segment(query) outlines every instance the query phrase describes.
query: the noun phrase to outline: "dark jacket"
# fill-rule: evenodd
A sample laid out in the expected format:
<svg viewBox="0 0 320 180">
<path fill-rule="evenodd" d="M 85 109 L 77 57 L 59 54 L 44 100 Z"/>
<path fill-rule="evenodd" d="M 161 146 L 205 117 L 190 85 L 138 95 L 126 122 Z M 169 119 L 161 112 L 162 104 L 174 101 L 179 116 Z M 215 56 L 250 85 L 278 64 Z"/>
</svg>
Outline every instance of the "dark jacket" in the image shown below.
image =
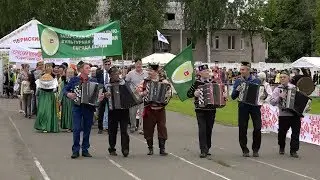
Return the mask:
<svg viewBox="0 0 320 180">
<path fill-rule="evenodd" d="M 202 85 L 206 84 L 207 83 L 216 83 L 215 81 L 211 80 L 206 81 L 202 81 L 202 80 L 198 78 L 193 84 L 190 88 L 187 93 L 187 95 L 189 98 L 193 98 L 194 97 L 194 101 L 195 109 L 208 110 L 213 110 L 215 109 L 199 108 L 199 98 L 194 96 L 194 93 L 199 86 Z"/>
</svg>

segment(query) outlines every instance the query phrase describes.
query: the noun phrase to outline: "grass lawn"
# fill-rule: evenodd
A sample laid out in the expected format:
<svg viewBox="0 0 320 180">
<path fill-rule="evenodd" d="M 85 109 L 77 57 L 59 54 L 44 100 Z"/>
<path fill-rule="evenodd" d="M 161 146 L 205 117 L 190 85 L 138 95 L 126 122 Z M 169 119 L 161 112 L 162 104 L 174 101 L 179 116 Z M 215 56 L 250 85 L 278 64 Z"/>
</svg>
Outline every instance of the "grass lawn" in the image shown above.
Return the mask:
<svg viewBox="0 0 320 180">
<path fill-rule="evenodd" d="M 237 105 L 238 105 L 237 101 L 230 100 L 224 108 L 218 109 L 217 108 L 216 118 L 216 122 L 220 124 L 231 126 L 237 126 L 237 122 L 238 110 Z M 167 105 L 166 109 L 170 111 L 177 112 L 181 113 L 185 115 L 194 116 L 195 118 L 195 113 L 194 108 L 193 99 L 189 99 L 183 102 L 180 101 L 177 97 L 173 97 L 170 101 L 171 102 Z M 311 107 L 312 108 L 310 114 L 320 114 L 320 98 L 313 98 L 312 104 Z"/>
</svg>

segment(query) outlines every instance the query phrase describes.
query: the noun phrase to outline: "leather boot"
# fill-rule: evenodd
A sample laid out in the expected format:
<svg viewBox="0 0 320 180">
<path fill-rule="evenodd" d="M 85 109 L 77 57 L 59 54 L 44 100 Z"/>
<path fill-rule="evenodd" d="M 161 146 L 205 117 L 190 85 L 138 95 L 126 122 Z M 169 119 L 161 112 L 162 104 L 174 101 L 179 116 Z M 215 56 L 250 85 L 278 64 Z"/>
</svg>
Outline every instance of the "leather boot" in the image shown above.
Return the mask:
<svg viewBox="0 0 320 180">
<path fill-rule="evenodd" d="M 149 140 L 147 140 L 147 143 L 149 151 L 147 155 L 153 155 L 154 151 L 153 153 L 153 139 Z"/>
<path fill-rule="evenodd" d="M 163 139 L 159 139 L 161 138 L 158 139 L 159 141 L 160 155 L 163 156 L 165 156 L 169 154 L 165 152 L 165 141 L 167 140 Z"/>
</svg>

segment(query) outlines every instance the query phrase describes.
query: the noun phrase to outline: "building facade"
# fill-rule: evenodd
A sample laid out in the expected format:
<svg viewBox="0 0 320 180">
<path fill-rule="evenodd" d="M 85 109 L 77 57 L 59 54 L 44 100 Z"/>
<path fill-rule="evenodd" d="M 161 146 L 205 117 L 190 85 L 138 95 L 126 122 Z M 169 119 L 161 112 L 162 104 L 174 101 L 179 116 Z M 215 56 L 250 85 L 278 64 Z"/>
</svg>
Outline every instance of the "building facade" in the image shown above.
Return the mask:
<svg viewBox="0 0 320 180">
<path fill-rule="evenodd" d="M 169 1 L 166 13 L 165 14 L 165 21 L 162 30 L 159 30 L 168 40 L 170 44 L 166 44 L 158 41 L 155 33 L 153 40 L 153 46 L 150 47 L 148 55 L 157 52 L 169 52 L 173 54 L 177 54 L 185 47 L 191 43 L 193 43 L 193 52 L 194 60 L 197 61 L 208 62 L 207 57 L 207 47 L 205 38 L 199 39 L 195 42 L 192 42 L 191 34 L 185 30 L 183 17 L 183 13 L 181 5 L 179 2 Z M 249 37 L 245 37 L 239 29 L 235 28 L 222 28 L 222 29 L 212 33 L 210 41 L 211 56 L 210 60 L 211 64 L 215 62 L 220 63 L 232 63 L 244 61 L 251 61 L 251 46 Z M 254 62 L 264 62 L 268 57 L 268 43 L 264 41 L 263 36 L 258 35 L 253 38 L 254 56 Z M 101 0 L 98 10 L 98 15 L 94 21 L 106 22 L 108 18 L 106 16 L 105 8 L 100 8 L 107 6 L 107 0 Z"/>
</svg>

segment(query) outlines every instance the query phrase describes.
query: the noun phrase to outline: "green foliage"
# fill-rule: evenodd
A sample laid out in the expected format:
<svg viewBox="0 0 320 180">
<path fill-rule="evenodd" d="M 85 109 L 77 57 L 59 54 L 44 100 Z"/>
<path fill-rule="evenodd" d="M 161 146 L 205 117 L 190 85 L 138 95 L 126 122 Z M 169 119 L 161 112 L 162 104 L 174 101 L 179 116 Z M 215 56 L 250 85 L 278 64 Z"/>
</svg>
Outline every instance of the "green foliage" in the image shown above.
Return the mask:
<svg viewBox="0 0 320 180">
<path fill-rule="evenodd" d="M 265 20 L 267 27 L 273 30 L 268 38 L 269 46 L 269 57 L 273 59 L 277 59 L 286 58 L 294 61 L 303 56 L 313 56 L 315 49 L 315 39 L 314 35 L 315 23 L 315 10 L 316 0 L 269 0 L 267 5 L 265 9 Z"/>
<path fill-rule="evenodd" d="M 238 23 L 244 35 L 249 37 L 251 46 L 251 62 L 254 62 L 254 50 L 253 39 L 255 35 L 259 34 L 263 34 L 265 29 L 265 26 L 263 14 L 264 6 L 264 0 L 249 0 L 245 2 L 242 0 L 235 0 L 234 4 L 235 3 L 237 3 L 239 7 L 239 15 L 237 19 L 237 23 Z"/>
<path fill-rule="evenodd" d="M 27 22 L 34 18 L 38 20 L 44 24 L 64 29 L 73 30 L 81 30 L 89 28 L 89 21 L 96 12 L 98 0 L 33 0 L 0 0 L 0 15 L 1 19 L 0 24 L 0 37 L 4 36 L 17 28 Z"/>
<path fill-rule="evenodd" d="M 184 22 L 186 29 L 190 30 L 191 33 L 194 39 L 198 39 L 206 36 L 206 30 L 213 32 L 220 28 L 224 25 L 226 17 L 227 5 L 228 0 L 180 0 L 184 5 Z"/>
<path fill-rule="evenodd" d="M 144 55 L 150 46 L 152 42 L 152 40 L 156 34 L 156 30 L 161 30 L 164 22 L 164 15 L 167 5 L 167 0 L 160 0 L 162 1 L 154 0 L 110 0 L 110 4 L 108 12 L 111 20 L 120 20 L 121 24 L 122 36 L 123 42 L 123 48 L 124 54 L 134 54 L 139 56 Z"/>
<path fill-rule="evenodd" d="M 320 55 L 320 1 L 317 1 L 316 12 L 315 10 L 316 22 L 316 28 L 315 32 L 316 38 L 315 37 L 316 43 L 316 52 L 319 57 Z"/>
</svg>

